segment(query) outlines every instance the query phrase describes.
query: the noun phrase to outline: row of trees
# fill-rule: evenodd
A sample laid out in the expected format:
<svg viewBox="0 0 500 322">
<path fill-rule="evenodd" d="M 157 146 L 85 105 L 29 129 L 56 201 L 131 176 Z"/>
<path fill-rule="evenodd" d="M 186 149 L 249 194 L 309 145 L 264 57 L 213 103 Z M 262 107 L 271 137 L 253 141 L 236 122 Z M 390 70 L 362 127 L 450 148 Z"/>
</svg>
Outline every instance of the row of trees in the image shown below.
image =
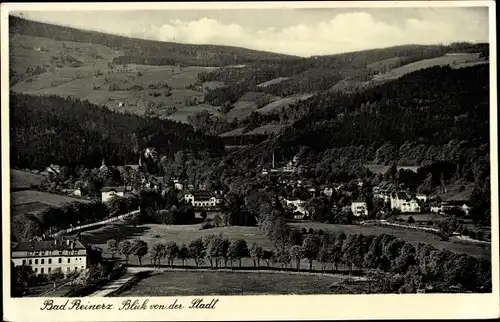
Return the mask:
<svg viewBox="0 0 500 322">
<path fill-rule="evenodd" d="M 302 258 L 308 259 L 311 267 L 314 260 L 320 262 L 324 268 L 329 263 L 335 265 L 342 263 L 348 266 L 350 272 L 353 267 L 380 270 L 392 278 L 397 278 L 401 280 L 398 291 L 412 293 L 424 288 L 431 288 L 437 291 L 443 291 L 453 286 L 461 286 L 464 290 L 487 292 L 491 290 L 491 262 L 487 259 L 477 258 L 464 254 L 455 253 L 445 249 L 437 249 L 430 244 L 420 243 L 416 246 L 392 235 L 384 234 L 377 236 L 367 236 L 360 234 L 351 234 L 323 232 L 322 234 L 306 234 L 288 226 L 285 219 L 275 211 L 262 222 L 261 228 L 275 247 L 275 252 L 281 262 L 288 263 L 293 259 L 299 264 Z"/>
</svg>

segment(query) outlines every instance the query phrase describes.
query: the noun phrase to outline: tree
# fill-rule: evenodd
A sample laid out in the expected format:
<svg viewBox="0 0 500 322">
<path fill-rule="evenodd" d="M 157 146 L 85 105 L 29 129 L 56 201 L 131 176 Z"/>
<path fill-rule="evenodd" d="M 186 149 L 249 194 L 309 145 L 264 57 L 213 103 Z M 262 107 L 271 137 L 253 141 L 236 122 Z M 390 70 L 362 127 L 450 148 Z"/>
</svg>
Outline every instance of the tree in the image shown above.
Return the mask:
<svg viewBox="0 0 500 322">
<path fill-rule="evenodd" d="M 201 218 L 204 220 L 206 220 L 207 216 L 207 213 L 204 209 L 200 214 Z"/>
<path fill-rule="evenodd" d="M 298 272 L 300 272 L 300 263 L 303 257 L 304 253 L 302 247 L 298 245 L 293 245 L 290 249 L 290 258 L 296 262 L 296 267 Z"/>
<path fill-rule="evenodd" d="M 53 282 L 53 287 L 55 290 L 56 286 L 56 281 L 60 280 L 64 278 L 64 275 L 61 268 L 57 268 L 55 269 L 49 273 L 48 279 Z"/>
<path fill-rule="evenodd" d="M 132 252 L 134 255 L 138 257 L 139 263 L 141 267 L 142 265 L 142 257 L 148 253 L 148 246 L 146 242 L 142 240 L 138 239 L 135 239 L 132 244 L 131 246 Z"/>
<path fill-rule="evenodd" d="M 167 243 L 166 248 L 166 256 L 168 260 L 168 265 L 173 265 L 174 260 L 178 257 L 179 252 L 179 248 L 177 244 L 173 241 L 171 241 Z"/>
<path fill-rule="evenodd" d="M 111 254 L 112 258 L 113 260 L 114 258 L 114 257 L 118 252 L 118 245 L 115 239 L 110 239 L 107 241 L 106 248 L 108 253 Z"/>
<path fill-rule="evenodd" d="M 151 256 L 153 260 L 153 263 L 156 267 L 156 264 L 159 268 L 161 264 L 161 258 L 165 257 L 166 255 L 166 248 L 164 244 L 158 243 L 154 245 L 151 251 Z"/>
<path fill-rule="evenodd" d="M 438 222 L 438 226 L 440 234 L 442 239 L 445 240 L 449 239 L 454 233 L 455 232 L 461 231 L 462 225 L 459 220 L 454 217 L 450 218 L 447 218 Z"/>
<path fill-rule="evenodd" d="M 179 248 L 178 258 L 182 261 L 182 266 L 186 266 L 185 265 L 186 260 L 189 258 L 189 251 L 186 245 L 185 244 L 181 244 L 181 245 Z"/>
<path fill-rule="evenodd" d="M 260 260 L 263 256 L 263 248 L 255 243 L 253 243 L 250 249 L 250 255 L 253 260 L 254 266 L 255 267 L 257 262 L 257 267 L 260 267 Z"/>
<path fill-rule="evenodd" d="M 415 223 L 415 221 L 413 217 L 411 216 L 409 216 L 407 220 L 408 225 L 409 224 L 411 224 Z"/>
<path fill-rule="evenodd" d="M 286 268 L 290 265 L 291 259 L 289 252 L 286 248 L 280 248 L 282 249 L 277 249 L 274 257 L 274 261 L 279 264 L 282 268 Z"/>
<path fill-rule="evenodd" d="M 241 260 L 243 257 L 247 257 L 249 256 L 249 252 L 246 241 L 243 239 L 239 239 L 231 243 L 228 249 L 228 256 L 231 260 L 231 267 L 232 265 L 232 260 L 237 259 L 239 260 L 239 267 L 241 267 Z"/>
<path fill-rule="evenodd" d="M 203 261 L 204 256 L 205 258 L 205 246 L 203 241 L 201 237 L 194 240 L 189 243 L 188 248 L 189 257 L 195 261 L 196 267 L 198 267 Z"/>
<path fill-rule="evenodd" d="M 302 247 L 304 256 L 304 257 L 308 259 L 309 261 L 309 270 L 312 271 L 312 265 L 313 261 L 317 258 L 320 246 L 320 241 L 318 237 L 314 235 L 310 234 L 304 239 Z"/>
<path fill-rule="evenodd" d="M 268 268 L 273 260 L 274 256 L 274 252 L 271 250 L 266 250 L 268 249 L 264 250 L 263 249 L 262 258 L 266 263 L 266 264 Z"/>
<path fill-rule="evenodd" d="M 120 254 L 125 256 L 126 262 L 127 264 L 128 262 L 130 254 L 132 254 L 132 245 L 128 240 L 124 240 L 119 243 L 119 252 Z"/>
</svg>

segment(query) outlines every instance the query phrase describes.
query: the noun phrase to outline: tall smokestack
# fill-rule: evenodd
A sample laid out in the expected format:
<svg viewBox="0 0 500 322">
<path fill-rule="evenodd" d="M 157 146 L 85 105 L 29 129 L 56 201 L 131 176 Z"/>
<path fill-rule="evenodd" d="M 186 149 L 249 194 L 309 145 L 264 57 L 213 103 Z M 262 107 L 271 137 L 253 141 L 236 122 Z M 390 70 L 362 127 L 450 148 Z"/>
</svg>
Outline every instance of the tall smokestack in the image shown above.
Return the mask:
<svg viewBox="0 0 500 322">
<path fill-rule="evenodd" d="M 275 167 L 275 154 L 273 150 L 272 161 L 272 169 L 276 168 Z"/>
</svg>

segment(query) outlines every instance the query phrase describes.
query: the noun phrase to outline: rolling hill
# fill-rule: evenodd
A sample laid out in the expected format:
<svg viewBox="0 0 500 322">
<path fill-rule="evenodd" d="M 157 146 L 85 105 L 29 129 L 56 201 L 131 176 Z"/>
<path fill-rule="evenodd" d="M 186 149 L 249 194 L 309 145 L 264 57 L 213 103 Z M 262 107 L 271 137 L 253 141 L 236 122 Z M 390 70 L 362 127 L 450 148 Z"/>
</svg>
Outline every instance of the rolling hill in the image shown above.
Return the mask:
<svg viewBox="0 0 500 322">
<path fill-rule="evenodd" d="M 84 99 L 94 104 L 103 105 L 115 111 L 154 116 L 187 123 L 188 117 L 202 111 L 208 111 L 211 115 L 229 122 L 246 120 L 254 111 L 263 115 L 279 114 L 322 91 L 339 92 L 355 92 L 364 90 L 428 67 L 448 65 L 455 68 L 488 63 L 488 44 L 457 43 L 446 46 L 408 45 L 333 55 L 304 58 L 227 46 L 191 45 L 130 38 L 31 21 L 16 17 L 10 17 L 10 82 L 12 91 L 33 95 L 52 95 Z M 252 125 L 252 129 L 243 133 L 251 133 L 255 129 L 267 125 L 268 118 L 263 118 L 261 123 Z"/>
</svg>

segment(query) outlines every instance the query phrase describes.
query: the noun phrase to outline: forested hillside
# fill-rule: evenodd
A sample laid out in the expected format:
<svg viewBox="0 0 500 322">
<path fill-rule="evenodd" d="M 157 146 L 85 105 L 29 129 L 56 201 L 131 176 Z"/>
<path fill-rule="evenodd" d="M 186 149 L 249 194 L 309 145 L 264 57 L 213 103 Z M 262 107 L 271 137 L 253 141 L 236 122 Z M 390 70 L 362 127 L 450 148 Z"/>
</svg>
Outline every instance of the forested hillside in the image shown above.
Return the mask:
<svg viewBox="0 0 500 322">
<path fill-rule="evenodd" d="M 381 164 L 389 164 L 394 161 L 400 164 L 424 164 L 439 160 L 445 160 L 455 163 L 460 176 L 470 181 L 483 180 L 489 173 L 489 67 L 484 65 L 458 69 L 435 67 L 409 74 L 399 79 L 355 94 L 323 93 L 301 102 L 284 113 L 287 119 L 295 122 L 276 138 L 234 154 L 235 164 L 254 166 L 269 162 L 271 150 L 279 150 L 284 159 L 291 159 L 299 150 L 320 179 L 332 178 L 351 169 L 354 175 L 362 162 L 371 161 Z"/>
<path fill-rule="evenodd" d="M 200 74 L 198 78 L 198 84 L 210 81 L 224 82 L 227 86 L 213 89 L 206 95 L 206 100 L 212 104 L 219 105 L 227 101 L 234 102 L 246 92 L 262 91 L 273 95 L 284 96 L 300 93 L 305 93 L 328 90 L 341 82 L 345 83 L 342 89 L 346 90 L 349 86 L 355 89 L 374 85 L 378 82 L 371 79 L 376 75 L 381 75 L 399 67 L 424 60 L 443 56 L 450 53 L 456 53 L 466 54 L 477 53 L 477 57 L 472 56 L 465 58 L 478 62 L 488 58 L 488 44 L 455 43 L 448 46 L 409 45 L 347 53 L 343 54 L 296 59 L 283 62 L 258 62 L 243 68 L 225 68 L 210 72 Z M 449 57 L 445 62 L 459 68 L 460 62 L 455 57 Z M 262 84 L 273 79 L 277 80 L 268 84 Z"/>
<path fill-rule="evenodd" d="M 293 56 L 259 51 L 236 47 L 209 45 L 197 45 L 174 43 L 132 38 L 60 26 L 32 21 L 13 16 L 9 16 L 10 33 L 18 34 L 36 37 L 43 37 L 55 40 L 96 44 L 105 46 L 122 51 L 123 55 L 115 58 L 113 63 L 120 64 L 127 64 L 131 63 L 153 65 L 173 65 L 177 64 L 199 66 L 223 66 L 249 63 L 262 60 L 269 61 L 288 59 Z"/>
<path fill-rule="evenodd" d="M 169 156 L 180 150 L 204 151 L 217 154 L 224 150 L 220 139 L 203 135 L 199 132 L 195 132 L 191 126 L 173 121 L 127 114 L 115 113 L 104 107 L 93 105 L 87 101 L 51 96 L 33 96 L 10 93 L 10 134 L 11 148 L 10 153 L 11 167 L 39 169 L 53 163 L 70 166 L 83 165 L 90 168 L 98 166 L 104 157 L 109 164 L 118 165 L 128 163 L 137 164 L 139 150 L 149 146 L 155 147 L 159 153 Z"/>
</svg>

